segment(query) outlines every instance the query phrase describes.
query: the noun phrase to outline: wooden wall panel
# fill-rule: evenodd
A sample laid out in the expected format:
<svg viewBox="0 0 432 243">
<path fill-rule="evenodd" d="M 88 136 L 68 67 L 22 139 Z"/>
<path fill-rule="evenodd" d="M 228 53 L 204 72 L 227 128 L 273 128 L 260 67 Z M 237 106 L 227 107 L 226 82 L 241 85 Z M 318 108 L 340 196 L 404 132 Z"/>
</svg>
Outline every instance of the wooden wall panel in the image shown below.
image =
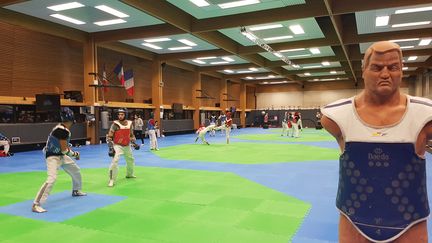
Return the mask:
<svg viewBox="0 0 432 243">
<path fill-rule="evenodd" d="M 104 95 L 105 101 L 118 102 L 125 102 L 128 97 L 134 99 L 134 103 L 144 103 L 144 100 L 147 100 L 151 98 L 151 61 L 103 48 L 98 48 L 98 73 L 103 74 L 103 66 L 105 65 L 107 76 L 109 80 L 112 84 L 121 84 L 117 77 L 113 72 L 116 65 L 122 60 L 123 62 L 123 67 L 124 71 L 132 69 L 134 74 L 134 96 L 132 97 L 128 96 L 124 88 L 110 88 Z M 102 91 L 100 88 L 99 95 L 99 100 L 102 100 Z"/>
<path fill-rule="evenodd" d="M 232 106 L 234 106 L 238 108 L 240 107 L 240 85 L 239 83 L 229 82 L 227 84 L 227 93 L 237 101 L 229 101 L 227 102 L 227 106 L 228 108 Z"/>
<path fill-rule="evenodd" d="M 0 30 L 2 34 L 0 38 L 2 44 L 0 48 L 1 61 L 0 83 L 2 86 L 1 94 L 11 96 L 33 96 L 38 93 L 50 93 L 58 91 L 62 92 L 65 90 L 83 90 L 83 68 L 82 45 L 81 43 L 41 33 L 35 32 L 12 25 L 4 23 L 0 23 Z"/>
<path fill-rule="evenodd" d="M 246 86 L 246 108 L 249 109 L 253 109 L 257 108 L 254 106 L 256 105 L 255 102 L 256 99 L 255 94 L 256 87 L 254 87 Z"/>
<path fill-rule="evenodd" d="M 201 106 L 211 107 L 215 107 L 215 103 L 220 103 L 220 93 L 219 95 L 221 81 L 217 78 L 208 76 L 206 75 L 202 75 L 202 83 L 201 85 L 203 90 L 212 97 L 216 98 L 214 99 L 201 99 Z M 197 92 L 195 93 L 198 95 L 201 93 Z"/>
<path fill-rule="evenodd" d="M 183 70 L 178 68 L 172 67 L 167 65 L 164 69 L 162 77 L 164 82 L 163 93 L 163 104 L 170 105 L 174 103 L 182 103 L 183 105 L 192 106 L 192 98 L 196 98 L 195 92 L 192 92 L 192 86 L 194 81 L 193 79 L 194 77 L 193 72 Z"/>
</svg>

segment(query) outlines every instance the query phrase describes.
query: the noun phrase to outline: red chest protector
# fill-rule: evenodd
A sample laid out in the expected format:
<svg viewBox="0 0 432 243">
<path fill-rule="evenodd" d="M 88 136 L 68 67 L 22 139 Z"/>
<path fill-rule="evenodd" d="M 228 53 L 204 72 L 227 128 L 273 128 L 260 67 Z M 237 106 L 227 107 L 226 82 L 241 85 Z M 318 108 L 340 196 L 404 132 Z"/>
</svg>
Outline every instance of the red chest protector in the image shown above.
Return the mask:
<svg viewBox="0 0 432 243">
<path fill-rule="evenodd" d="M 131 121 L 127 121 L 127 123 L 126 125 L 122 125 L 119 121 L 114 121 L 115 124 L 119 126 L 119 130 L 115 131 L 114 134 L 114 143 L 122 146 L 126 146 L 130 144 L 130 131 L 132 123 Z"/>
<path fill-rule="evenodd" d="M 232 119 L 230 118 L 228 120 L 227 118 L 225 125 L 227 126 L 225 127 L 230 127 L 232 124 Z"/>
</svg>

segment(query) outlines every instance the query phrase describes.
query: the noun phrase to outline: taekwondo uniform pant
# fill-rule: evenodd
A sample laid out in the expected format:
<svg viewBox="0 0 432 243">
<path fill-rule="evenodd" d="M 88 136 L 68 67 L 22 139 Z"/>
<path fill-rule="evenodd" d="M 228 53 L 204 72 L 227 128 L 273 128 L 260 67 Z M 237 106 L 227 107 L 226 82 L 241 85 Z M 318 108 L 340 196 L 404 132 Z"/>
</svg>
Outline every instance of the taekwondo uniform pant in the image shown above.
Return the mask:
<svg viewBox="0 0 432 243">
<path fill-rule="evenodd" d="M 52 188 L 56 181 L 58 168 L 61 166 L 67 174 L 68 174 L 72 177 L 73 190 L 81 190 L 82 186 L 82 179 L 80 169 L 76 163 L 76 162 L 66 155 L 60 156 L 51 156 L 46 158 L 47 170 L 47 179 L 38 192 L 34 201 L 35 204 L 43 204 L 46 200 L 52 189 Z"/>
<path fill-rule="evenodd" d="M 149 130 L 150 146 L 151 149 L 158 149 L 157 139 L 156 135 L 156 131 L 152 129 L 150 130 Z"/>
<path fill-rule="evenodd" d="M 282 128 L 282 134 L 280 135 L 284 136 L 288 136 L 289 135 L 288 124 L 287 122 L 282 122 L 282 126 L 283 130 Z"/>
<path fill-rule="evenodd" d="M 299 132 L 298 123 L 292 123 L 292 136 L 296 138 L 300 137 L 299 136 Z"/>
<path fill-rule="evenodd" d="M 114 144 L 113 149 L 114 147 L 115 154 L 112 160 L 111 164 L 109 168 L 110 176 L 110 180 L 112 180 L 116 181 L 118 173 L 118 163 L 121 155 L 124 155 L 124 159 L 125 157 L 127 171 L 126 176 L 133 176 L 134 174 L 134 167 L 135 163 L 134 162 L 134 158 L 132 154 L 131 148 L 129 145 L 125 146 L 117 145 L 119 144 Z"/>
<path fill-rule="evenodd" d="M 226 133 L 226 137 L 227 145 L 229 143 L 231 128 L 232 127 L 227 127 L 225 129 Z"/>
</svg>

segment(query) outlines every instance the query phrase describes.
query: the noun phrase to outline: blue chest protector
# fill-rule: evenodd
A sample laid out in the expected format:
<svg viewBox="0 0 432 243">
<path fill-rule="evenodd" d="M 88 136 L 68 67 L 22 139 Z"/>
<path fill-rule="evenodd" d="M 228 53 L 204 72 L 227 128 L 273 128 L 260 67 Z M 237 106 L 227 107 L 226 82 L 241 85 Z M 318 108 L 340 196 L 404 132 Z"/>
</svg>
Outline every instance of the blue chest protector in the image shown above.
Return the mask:
<svg viewBox="0 0 432 243">
<path fill-rule="evenodd" d="M 425 160 L 417 157 L 413 143 L 381 143 L 359 142 L 347 142 L 344 153 L 340 156 L 339 183 L 336 202 L 337 208 L 351 220 L 354 225 L 370 238 L 379 241 L 387 240 L 399 234 L 410 225 L 426 218 L 430 213 L 427 195 Z"/>
</svg>

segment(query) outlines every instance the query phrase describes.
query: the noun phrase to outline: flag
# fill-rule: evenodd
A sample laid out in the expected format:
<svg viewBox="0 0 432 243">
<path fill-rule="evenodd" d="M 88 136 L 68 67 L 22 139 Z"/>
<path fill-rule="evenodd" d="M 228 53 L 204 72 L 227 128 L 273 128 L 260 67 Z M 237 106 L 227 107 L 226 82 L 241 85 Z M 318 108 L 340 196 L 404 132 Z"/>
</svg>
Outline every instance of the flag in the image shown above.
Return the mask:
<svg viewBox="0 0 432 243">
<path fill-rule="evenodd" d="M 102 80 L 102 84 L 104 85 L 108 85 L 109 83 L 107 79 L 107 76 L 105 68 L 105 64 L 103 65 Z M 103 90 L 106 93 L 108 91 L 108 87 L 104 87 Z"/>
<path fill-rule="evenodd" d="M 121 83 L 121 85 L 124 85 L 125 82 L 123 68 L 122 61 L 120 61 L 115 67 L 113 71 L 117 76 L 119 80 Z"/>
<path fill-rule="evenodd" d="M 124 85 L 128 95 L 131 96 L 135 95 L 134 94 L 134 85 L 133 70 L 131 69 L 132 70 L 127 70 L 124 74 Z"/>
</svg>

